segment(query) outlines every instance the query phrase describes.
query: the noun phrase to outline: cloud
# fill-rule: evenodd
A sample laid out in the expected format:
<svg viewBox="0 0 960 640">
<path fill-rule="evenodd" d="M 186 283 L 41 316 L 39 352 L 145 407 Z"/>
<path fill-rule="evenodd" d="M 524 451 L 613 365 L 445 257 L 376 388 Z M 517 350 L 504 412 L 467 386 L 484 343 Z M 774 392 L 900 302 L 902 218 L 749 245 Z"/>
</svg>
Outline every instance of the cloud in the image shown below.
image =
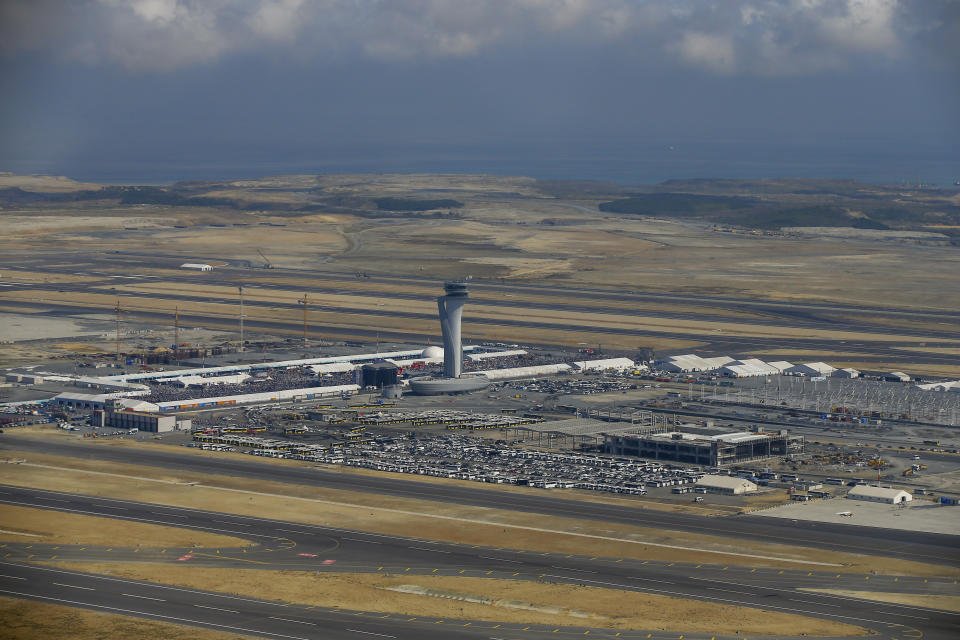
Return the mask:
<svg viewBox="0 0 960 640">
<path fill-rule="evenodd" d="M 932 61 L 949 64 L 957 26 L 956 3 L 915 0 L 755 0 L 708 2 L 704 0 L 473 0 L 145 0 L 5 0 L 0 3 L 0 52 L 10 58 L 25 52 L 50 56 L 62 61 L 122 67 L 134 72 L 167 72 L 191 66 L 215 63 L 228 56 L 251 54 L 283 55 L 333 64 L 357 58 L 401 64 L 427 60 L 459 59 L 492 55 L 504 50 L 545 52 L 601 47 L 639 67 L 672 64 L 716 74 L 795 75 L 904 63 L 923 50 Z"/>
</svg>

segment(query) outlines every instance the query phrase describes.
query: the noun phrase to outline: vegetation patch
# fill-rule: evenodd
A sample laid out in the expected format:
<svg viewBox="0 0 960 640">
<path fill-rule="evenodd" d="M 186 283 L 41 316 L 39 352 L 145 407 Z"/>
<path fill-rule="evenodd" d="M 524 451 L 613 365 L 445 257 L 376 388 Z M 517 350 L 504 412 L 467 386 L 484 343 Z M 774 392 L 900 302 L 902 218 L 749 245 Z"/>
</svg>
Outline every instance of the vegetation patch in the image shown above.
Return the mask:
<svg viewBox="0 0 960 640">
<path fill-rule="evenodd" d="M 389 197 L 382 197 L 374 200 L 379 210 L 402 211 L 426 211 L 444 208 L 462 208 L 465 203 L 452 199 L 420 199 Z"/>
<path fill-rule="evenodd" d="M 603 202 L 598 205 L 598 209 L 605 212 L 654 216 L 685 216 L 694 217 L 707 213 L 751 208 L 758 203 L 755 199 L 746 197 L 702 195 L 675 193 L 637 195 L 619 200 Z"/>
</svg>

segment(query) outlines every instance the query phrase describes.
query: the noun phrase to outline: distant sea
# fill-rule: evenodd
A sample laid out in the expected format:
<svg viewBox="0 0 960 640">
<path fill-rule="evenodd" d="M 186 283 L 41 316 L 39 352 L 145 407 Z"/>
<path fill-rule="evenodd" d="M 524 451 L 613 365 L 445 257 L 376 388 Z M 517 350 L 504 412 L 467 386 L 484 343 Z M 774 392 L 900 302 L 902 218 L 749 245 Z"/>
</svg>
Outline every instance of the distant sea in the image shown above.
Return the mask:
<svg viewBox="0 0 960 640">
<path fill-rule="evenodd" d="M 909 148 L 886 146 L 880 141 L 854 145 L 838 142 L 826 147 L 807 144 L 781 145 L 732 142 L 618 145 L 569 144 L 490 146 L 469 145 L 371 146 L 342 147 L 335 149 L 230 149 L 215 154 L 207 151 L 184 158 L 178 153 L 155 153 L 149 158 L 74 158 L 51 162 L 7 162 L 0 170 L 67 176 L 78 180 L 117 184 L 168 184 L 180 181 L 240 179 L 283 174 L 362 173 L 485 173 L 499 175 L 520 175 L 543 179 L 577 179 L 609 181 L 627 185 L 655 184 L 670 179 L 699 178 L 845 178 L 876 184 L 934 184 L 943 188 L 956 188 L 953 183 L 960 179 L 960 151 L 949 145 Z"/>
</svg>

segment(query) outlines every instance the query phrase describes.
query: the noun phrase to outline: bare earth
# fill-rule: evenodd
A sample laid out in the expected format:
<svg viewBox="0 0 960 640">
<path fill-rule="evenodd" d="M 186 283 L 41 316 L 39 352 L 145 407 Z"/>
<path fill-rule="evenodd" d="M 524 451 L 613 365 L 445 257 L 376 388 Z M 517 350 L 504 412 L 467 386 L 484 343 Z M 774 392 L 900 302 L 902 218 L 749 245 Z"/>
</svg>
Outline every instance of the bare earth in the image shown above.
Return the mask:
<svg viewBox="0 0 960 640">
<path fill-rule="evenodd" d="M 2 636 L 5 640 L 35 640 L 40 637 L 55 640 L 104 640 L 110 638 L 150 638 L 154 640 L 246 640 L 253 636 L 223 633 L 201 628 L 148 620 L 127 616 L 89 611 L 73 607 L 0 597 L 0 619 L 3 625 Z"/>
</svg>

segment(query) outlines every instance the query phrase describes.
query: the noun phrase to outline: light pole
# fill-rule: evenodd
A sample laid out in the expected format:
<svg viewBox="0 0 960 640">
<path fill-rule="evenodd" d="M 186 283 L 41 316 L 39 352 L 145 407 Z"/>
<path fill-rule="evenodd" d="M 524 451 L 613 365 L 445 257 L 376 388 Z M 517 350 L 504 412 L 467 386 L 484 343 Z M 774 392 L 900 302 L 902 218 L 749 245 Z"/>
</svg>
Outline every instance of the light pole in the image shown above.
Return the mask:
<svg viewBox="0 0 960 640">
<path fill-rule="evenodd" d="M 303 344 L 305 348 L 308 343 L 308 335 L 307 331 L 308 321 L 308 307 L 309 301 L 307 292 L 305 293 L 303 298 L 298 300 L 299 303 L 303 305 Z"/>
<path fill-rule="evenodd" d="M 244 318 L 243 295 L 243 286 L 238 286 L 240 309 L 240 339 L 239 352 L 244 352 Z"/>
</svg>

